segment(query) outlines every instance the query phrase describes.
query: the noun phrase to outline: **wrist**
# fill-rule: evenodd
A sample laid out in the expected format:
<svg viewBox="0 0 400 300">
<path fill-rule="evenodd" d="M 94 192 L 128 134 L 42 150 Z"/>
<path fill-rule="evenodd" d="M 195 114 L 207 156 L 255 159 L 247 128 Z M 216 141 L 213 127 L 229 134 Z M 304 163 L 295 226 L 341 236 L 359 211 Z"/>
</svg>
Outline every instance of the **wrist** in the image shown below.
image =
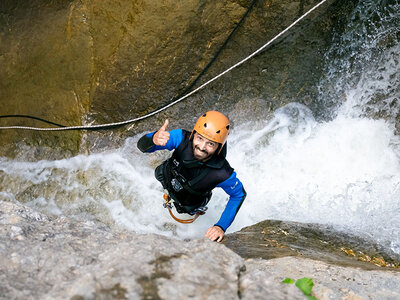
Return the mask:
<svg viewBox="0 0 400 300">
<path fill-rule="evenodd" d="M 215 227 L 219 227 L 224 233 L 226 230 L 224 228 L 217 224 L 214 224 Z"/>
</svg>

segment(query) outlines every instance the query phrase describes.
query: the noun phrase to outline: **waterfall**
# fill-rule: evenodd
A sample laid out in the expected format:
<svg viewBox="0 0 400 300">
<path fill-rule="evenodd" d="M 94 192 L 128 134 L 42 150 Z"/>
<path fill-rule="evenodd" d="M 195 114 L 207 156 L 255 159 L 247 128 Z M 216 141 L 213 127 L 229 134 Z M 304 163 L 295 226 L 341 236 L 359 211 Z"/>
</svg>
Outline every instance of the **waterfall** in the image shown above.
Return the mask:
<svg viewBox="0 0 400 300">
<path fill-rule="evenodd" d="M 400 78 L 400 45 L 399 41 L 400 5 L 398 1 L 380 1 L 366 0 L 360 2 L 349 19 L 344 32 L 334 35 L 332 45 L 325 55 L 325 75 L 320 81 L 318 98 L 311 109 L 295 101 L 275 111 L 273 116 L 266 116 L 263 122 L 250 121 L 235 128 L 229 138 L 228 160 L 244 184 L 248 195 L 228 233 L 266 219 L 272 219 L 329 224 L 343 230 L 372 239 L 400 255 L 400 141 L 395 128 L 399 112 Z M 222 190 L 216 188 L 206 214 L 190 225 L 175 223 L 162 205 L 162 188 L 153 175 L 154 168 L 170 155 L 167 151 L 144 155 L 135 147 L 139 136 L 125 140 L 125 145 L 116 150 L 55 161 L 22 162 L 0 157 L 0 200 L 18 201 L 52 215 L 66 215 L 80 219 L 94 219 L 110 225 L 141 233 L 157 233 L 184 239 L 202 236 L 207 228 L 217 222 L 226 204 L 227 196 Z"/>
<path fill-rule="evenodd" d="M 399 113 L 400 79 L 400 5 L 398 1 L 360 1 L 350 18 L 343 33 L 334 35 L 332 46 L 325 54 L 325 76 L 321 79 L 316 108 L 313 112 L 302 104 L 293 103 L 276 110 L 273 118 L 255 128 L 251 123 L 236 129 L 231 146 L 229 159 L 239 169 L 239 173 L 249 191 L 249 196 L 239 215 L 240 221 L 235 224 L 235 228 L 266 219 L 274 219 L 331 224 L 337 227 L 377 241 L 396 253 L 400 253 L 400 145 L 399 137 L 396 133 L 396 119 Z"/>
</svg>

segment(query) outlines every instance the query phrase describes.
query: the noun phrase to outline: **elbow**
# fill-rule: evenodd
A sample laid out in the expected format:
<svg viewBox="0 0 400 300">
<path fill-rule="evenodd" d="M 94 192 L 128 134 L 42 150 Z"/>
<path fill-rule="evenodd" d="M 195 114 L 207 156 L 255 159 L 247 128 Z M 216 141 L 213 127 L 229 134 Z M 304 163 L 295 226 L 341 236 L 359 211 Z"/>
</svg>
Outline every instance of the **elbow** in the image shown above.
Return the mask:
<svg viewBox="0 0 400 300">
<path fill-rule="evenodd" d="M 137 147 L 140 151 L 144 153 L 150 150 L 154 145 L 153 141 L 152 136 L 144 135 L 139 139 L 137 143 Z"/>
</svg>

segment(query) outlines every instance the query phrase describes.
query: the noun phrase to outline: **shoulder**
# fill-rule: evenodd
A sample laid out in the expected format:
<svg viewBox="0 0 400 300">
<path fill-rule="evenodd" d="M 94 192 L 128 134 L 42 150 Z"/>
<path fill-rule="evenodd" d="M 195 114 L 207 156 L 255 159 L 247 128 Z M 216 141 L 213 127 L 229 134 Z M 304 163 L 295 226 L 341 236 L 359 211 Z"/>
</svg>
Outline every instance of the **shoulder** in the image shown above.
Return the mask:
<svg viewBox="0 0 400 300">
<path fill-rule="evenodd" d="M 222 181 L 219 185 L 218 183 L 218 187 L 222 187 L 220 188 L 227 189 L 229 186 L 232 190 L 233 189 L 239 185 L 237 184 L 241 184 L 240 180 L 237 177 L 237 175 L 235 171 L 231 168 L 232 172 L 230 173 L 228 177 L 226 177 L 224 181 Z"/>
<path fill-rule="evenodd" d="M 180 145 L 182 141 L 184 138 L 184 133 L 182 129 L 174 129 L 170 131 L 169 130 L 170 135 L 170 139 L 169 142 L 171 142 L 175 148 Z"/>
<path fill-rule="evenodd" d="M 170 136 L 179 137 L 183 137 L 184 135 L 184 130 L 182 129 L 174 129 L 170 131 L 169 130 Z"/>
<path fill-rule="evenodd" d="M 178 129 L 180 130 L 183 137 L 189 139 L 191 134 L 191 132 L 183 129 Z"/>
<path fill-rule="evenodd" d="M 234 172 L 234 169 L 231 167 L 226 159 L 224 159 L 223 163 L 221 168 L 216 169 L 214 175 L 219 183 L 223 183 L 224 182 L 230 178 Z"/>
</svg>

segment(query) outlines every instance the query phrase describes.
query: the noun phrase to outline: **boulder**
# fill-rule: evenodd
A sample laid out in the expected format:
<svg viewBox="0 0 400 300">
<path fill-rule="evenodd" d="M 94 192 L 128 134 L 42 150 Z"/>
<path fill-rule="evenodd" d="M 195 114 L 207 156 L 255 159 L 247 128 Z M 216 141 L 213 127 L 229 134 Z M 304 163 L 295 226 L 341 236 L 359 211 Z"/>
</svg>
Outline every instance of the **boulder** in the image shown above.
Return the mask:
<svg viewBox="0 0 400 300">
<path fill-rule="evenodd" d="M 285 257 L 270 260 L 256 259 L 250 259 L 246 260 L 246 269 L 248 270 L 241 275 L 240 286 L 241 295 L 243 299 L 307 299 L 303 294 L 301 298 L 295 292 L 296 288 L 293 283 L 283 289 L 281 282 L 286 278 L 290 278 L 295 281 L 302 278 L 309 278 L 313 280 L 314 285 L 312 289 L 312 295 L 319 300 L 335 299 L 340 300 L 383 299 L 398 299 L 400 296 L 399 285 L 400 287 L 400 272 L 396 271 L 368 270 L 368 271 L 357 268 L 349 267 L 342 267 L 315 260 L 298 257 Z M 281 293 L 277 294 L 275 298 L 271 297 L 276 291 L 278 287 L 281 287 Z M 281 297 L 284 292 L 288 293 L 286 297 Z"/>
<path fill-rule="evenodd" d="M 224 246 L 207 240 L 199 240 L 186 242 L 151 234 L 141 235 L 130 232 L 111 232 L 107 227 L 91 222 L 78 222 L 64 217 L 51 219 L 26 207 L 6 202 L 0 202 L 0 280 L 2 284 L 0 288 L 0 299 L 7 299 L 172 299 L 202 298 L 215 299 L 236 299 L 238 294 L 238 285 L 239 275 L 244 266 L 244 260 Z"/>
<path fill-rule="evenodd" d="M 0 299 L 170 299 L 305 299 L 303 293 L 295 286 L 281 283 L 287 277 L 295 280 L 305 277 L 312 278 L 315 285 L 311 293 L 319 299 L 395 299 L 399 297 L 400 273 L 394 269 L 367 270 L 353 267 L 344 267 L 302 257 L 284 257 L 266 260 L 258 258 L 244 259 L 222 244 L 203 239 L 188 241 L 184 241 L 153 234 L 137 234 L 133 232 L 111 230 L 102 224 L 92 221 L 81 222 L 65 217 L 51 218 L 18 203 L 0 201 L 0 295 Z"/>
<path fill-rule="evenodd" d="M 244 258 L 254 258 L 271 259 L 289 256 L 303 257 L 316 260 L 320 260 L 330 264 L 355 267 L 368 270 L 377 269 L 384 267 L 400 270 L 400 255 L 388 250 L 390 247 L 384 247 L 366 238 L 349 233 L 349 228 L 346 232 L 338 229 L 331 225 L 323 224 L 309 224 L 289 221 L 265 220 L 253 225 L 245 227 L 238 231 L 227 235 L 223 242 L 228 247 Z"/>
</svg>

